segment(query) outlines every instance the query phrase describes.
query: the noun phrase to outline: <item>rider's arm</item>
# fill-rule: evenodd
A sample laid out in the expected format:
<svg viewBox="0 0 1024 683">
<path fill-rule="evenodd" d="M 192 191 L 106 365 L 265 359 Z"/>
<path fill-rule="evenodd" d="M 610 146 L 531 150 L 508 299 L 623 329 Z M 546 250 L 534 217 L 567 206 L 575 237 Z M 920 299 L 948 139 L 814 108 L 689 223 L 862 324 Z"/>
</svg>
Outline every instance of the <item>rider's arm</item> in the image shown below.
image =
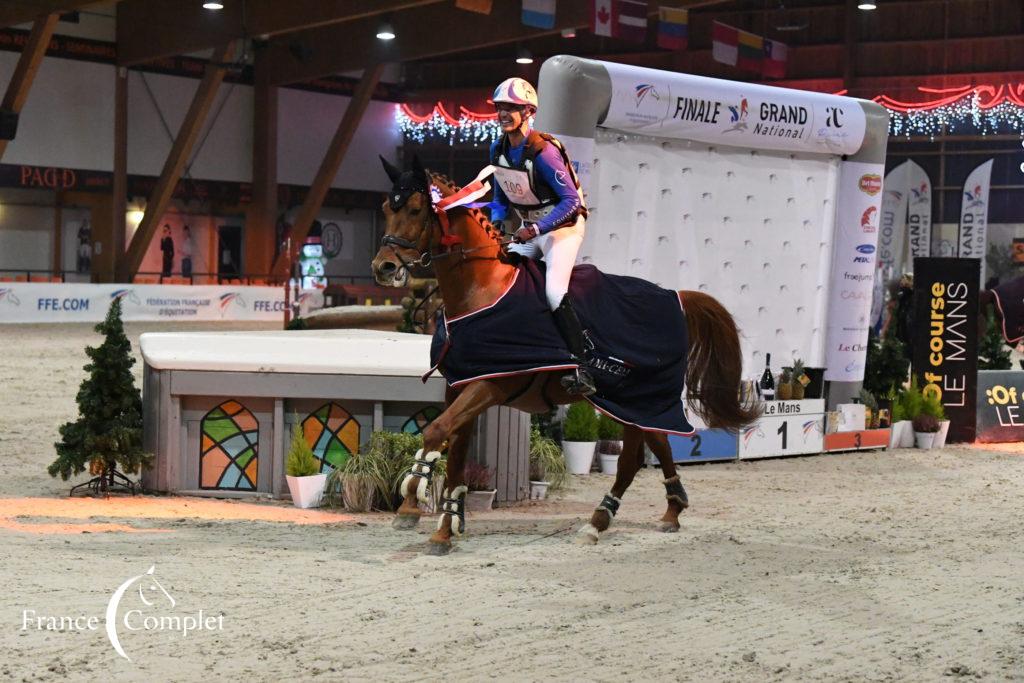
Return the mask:
<svg viewBox="0 0 1024 683">
<path fill-rule="evenodd" d="M 552 211 L 537 222 L 536 226 L 541 234 L 549 232 L 567 221 L 577 213 L 581 205 L 580 196 L 573 182 L 571 173 L 566 167 L 561 154 L 554 144 L 548 144 L 536 158 L 535 163 L 535 171 L 555 192 L 560 200 Z"/>
<path fill-rule="evenodd" d="M 491 213 L 490 219 L 492 222 L 503 221 L 506 219 L 510 206 L 509 202 L 507 197 L 499 185 L 496 178 L 492 178 L 493 197 L 489 205 Z M 493 160 L 496 155 L 497 147 L 501 141 L 492 142 L 489 158 Z"/>
</svg>

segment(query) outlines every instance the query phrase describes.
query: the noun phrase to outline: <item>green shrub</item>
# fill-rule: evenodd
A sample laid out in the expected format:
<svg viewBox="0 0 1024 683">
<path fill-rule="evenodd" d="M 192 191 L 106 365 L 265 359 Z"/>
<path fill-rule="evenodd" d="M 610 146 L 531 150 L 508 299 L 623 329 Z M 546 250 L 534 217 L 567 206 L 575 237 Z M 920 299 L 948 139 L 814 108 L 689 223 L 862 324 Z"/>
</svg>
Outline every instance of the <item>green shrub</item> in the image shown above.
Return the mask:
<svg viewBox="0 0 1024 683">
<path fill-rule="evenodd" d="M 598 440 L 618 441 L 622 439 L 623 429 L 622 424 L 606 415 L 601 413 L 598 418 Z"/>
<path fill-rule="evenodd" d="M 598 417 L 593 407 L 587 401 L 580 401 L 570 406 L 563 424 L 563 438 L 566 441 L 593 442 L 598 440 Z"/>
<path fill-rule="evenodd" d="M 320 463 L 314 455 L 306 439 L 301 422 L 297 422 L 292 432 L 292 438 L 286 461 L 286 474 L 293 477 L 312 476 L 320 473 Z"/>
<path fill-rule="evenodd" d="M 939 421 L 946 420 L 946 414 L 940 398 L 935 392 L 929 392 L 922 395 L 922 414 L 929 415 Z"/>
</svg>

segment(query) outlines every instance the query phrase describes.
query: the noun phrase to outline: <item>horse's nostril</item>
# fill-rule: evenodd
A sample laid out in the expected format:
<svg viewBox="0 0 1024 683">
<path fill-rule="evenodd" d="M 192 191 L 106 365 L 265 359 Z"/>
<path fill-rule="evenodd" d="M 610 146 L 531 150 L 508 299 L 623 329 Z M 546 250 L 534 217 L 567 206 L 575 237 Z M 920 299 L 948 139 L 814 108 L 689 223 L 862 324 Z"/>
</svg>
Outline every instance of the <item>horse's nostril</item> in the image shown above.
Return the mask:
<svg viewBox="0 0 1024 683">
<path fill-rule="evenodd" d="M 380 272 L 384 274 L 391 274 L 397 269 L 397 265 L 391 262 L 384 262 L 380 267 Z"/>
</svg>

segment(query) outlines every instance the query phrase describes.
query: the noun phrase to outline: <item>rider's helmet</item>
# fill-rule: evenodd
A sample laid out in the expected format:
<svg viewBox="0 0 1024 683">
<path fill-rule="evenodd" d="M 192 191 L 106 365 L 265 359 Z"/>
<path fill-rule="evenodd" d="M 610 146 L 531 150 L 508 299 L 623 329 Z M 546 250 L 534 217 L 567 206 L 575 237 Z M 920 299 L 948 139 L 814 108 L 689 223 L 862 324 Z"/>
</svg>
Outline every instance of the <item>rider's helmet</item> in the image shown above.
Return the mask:
<svg viewBox="0 0 1024 683">
<path fill-rule="evenodd" d="M 504 80 L 498 85 L 491 98 L 492 103 L 509 103 L 522 106 L 531 106 L 535 111 L 539 105 L 536 90 L 529 82 L 521 78 L 515 77 Z"/>
</svg>

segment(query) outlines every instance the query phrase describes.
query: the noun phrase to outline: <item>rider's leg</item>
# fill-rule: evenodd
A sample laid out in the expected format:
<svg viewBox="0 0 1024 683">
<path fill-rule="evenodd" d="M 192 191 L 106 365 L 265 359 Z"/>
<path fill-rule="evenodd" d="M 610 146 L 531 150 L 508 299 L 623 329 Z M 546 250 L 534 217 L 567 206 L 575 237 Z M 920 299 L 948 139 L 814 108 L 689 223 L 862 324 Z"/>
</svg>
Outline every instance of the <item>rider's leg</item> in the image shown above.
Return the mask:
<svg viewBox="0 0 1024 683">
<path fill-rule="evenodd" d="M 567 295 L 568 287 L 578 251 L 583 239 L 585 221 L 580 217 L 574 226 L 556 229 L 540 238 L 546 264 L 546 298 L 554 316 L 556 326 L 574 359 L 580 366 L 575 375 L 565 376 L 561 382 L 571 394 L 588 395 L 595 392 L 593 380 L 585 368 L 586 349 L 582 326 Z"/>
</svg>

